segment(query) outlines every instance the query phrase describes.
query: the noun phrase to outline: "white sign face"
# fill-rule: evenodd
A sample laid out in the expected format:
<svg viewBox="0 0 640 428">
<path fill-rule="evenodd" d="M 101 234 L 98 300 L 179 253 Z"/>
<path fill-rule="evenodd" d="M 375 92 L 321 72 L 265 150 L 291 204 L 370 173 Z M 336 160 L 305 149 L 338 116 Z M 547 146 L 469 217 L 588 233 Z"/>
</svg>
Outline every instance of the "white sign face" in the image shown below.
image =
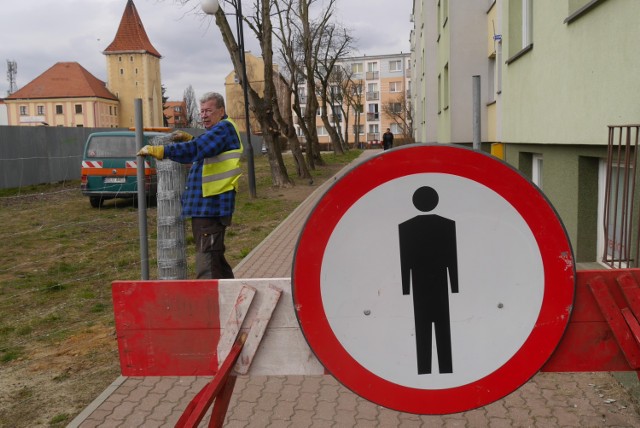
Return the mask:
<svg viewBox="0 0 640 428">
<path fill-rule="evenodd" d="M 501 366 L 518 351 L 531 332 L 538 317 L 544 292 L 543 268 L 539 250 L 532 232 L 513 206 L 493 191 L 474 181 L 454 175 L 426 173 L 402 177 L 386 183 L 370 191 L 348 209 L 337 224 L 325 250 L 321 272 L 322 301 L 329 323 L 337 338 L 348 353 L 368 370 L 385 379 L 408 387 L 438 389 L 455 387 L 481 379 Z M 456 221 L 459 291 L 449 295 L 453 373 L 439 374 L 436 341 L 433 341 L 432 376 L 417 376 L 416 334 L 414 323 L 414 306 L 412 296 L 402 294 L 398 224 L 421 214 L 411 202 L 414 191 L 423 186 L 430 186 L 440 194 L 438 206 L 431 213 Z"/>
<path fill-rule="evenodd" d="M 575 271 L 571 249 L 565 230 L 552 207 L 538 189 L 510 166 L 486 154 L 455 146 L 417 144 L 387 151 L 347 172 L 318 202 L 301 233 L 295 255 L 292 277 L 294 305 L 300 326 L 309 345 L 325 368 L 347 387 L 367 399 L 395 410 L 425 414 L 456 413 L 487 404 L 513 392 L 535 374 L 553 353 L 569 321 L 575 291 Z"/>
</svg>

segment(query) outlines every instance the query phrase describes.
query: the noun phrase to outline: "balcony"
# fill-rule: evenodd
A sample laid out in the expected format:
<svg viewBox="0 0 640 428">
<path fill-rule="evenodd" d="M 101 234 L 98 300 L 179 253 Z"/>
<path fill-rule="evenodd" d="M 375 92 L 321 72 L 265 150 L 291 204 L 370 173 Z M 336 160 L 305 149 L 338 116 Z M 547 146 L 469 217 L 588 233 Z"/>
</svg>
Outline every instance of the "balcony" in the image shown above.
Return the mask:
<svg viewBox="0 0 640 428">
<path fill-rule="evenodd" d="M 369 101 L 379 100 L 380 94 L 380 93 L 376 91 L 377 92 L 367 92 L 366 95 L 366 100 Z"/>
<path fill-rule="evenodd" d="M 366 80 L 375 80 L 379 79 L 379 72 L 377 71 L 369 71 L 367 72 L 366 73 Z"/>
<path fill-rule="evenodd" d="M 300 104 L 306 104 L 307 102 L 307 95 L 298 95 Z"/>
<path fill-rule="evenodd" d="M 368 112 L 367 115 L 367 121 L 378 121 L 379 119 L 379 113 L 377 112 Z"/>
<path fill-rule="evenodd" d="M 366 137 L 367 141 L 379 141 L 380 139 L 380 133 L 376 132 L 377 133 L 367 133 Z"/>
</svg>

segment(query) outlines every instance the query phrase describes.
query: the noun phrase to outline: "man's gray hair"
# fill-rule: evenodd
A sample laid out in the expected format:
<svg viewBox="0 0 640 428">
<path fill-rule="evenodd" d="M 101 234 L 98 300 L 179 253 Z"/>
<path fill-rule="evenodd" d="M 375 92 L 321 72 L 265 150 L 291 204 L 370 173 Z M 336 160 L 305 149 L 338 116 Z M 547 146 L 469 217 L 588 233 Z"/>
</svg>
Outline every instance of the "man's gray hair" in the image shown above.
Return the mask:
<svg viewBox="0 0 640 428">
<path fill-rule="evenodd" d="M 218 108 L 225 108 L 225 104 L 224 99 L 222 95 L 216 92 L 208 92 L 203 95 L 202 95 L 200 99 L 200 103 L 204 103 L 213 100 Z"/>
</svg>

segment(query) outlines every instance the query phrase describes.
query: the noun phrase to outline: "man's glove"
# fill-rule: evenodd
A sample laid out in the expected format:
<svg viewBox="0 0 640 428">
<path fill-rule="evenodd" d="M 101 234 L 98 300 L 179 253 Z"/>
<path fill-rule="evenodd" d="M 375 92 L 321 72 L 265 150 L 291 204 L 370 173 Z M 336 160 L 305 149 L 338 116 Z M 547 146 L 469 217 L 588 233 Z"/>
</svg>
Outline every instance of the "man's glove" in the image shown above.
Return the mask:
<svg viewBox="0 0 640 428">
<path fill-rule="evenodd" d="M 153 157 L 159 160 L 162 160 L 164 156 L 164 146 L 160 145 L 152 146 L 154 145 L 146 145 L 136 154 L 139 156 L 146 156 L 148 155 Z"/>
<path fill-rule="evenodd" d="M 193 139 L 192 135 L 186 132 L 179 130 L 178 130 L 171 133 L 170 136 L 171 141 L 178 142 L 184 142 L 189 141 Z"/>
</svg>

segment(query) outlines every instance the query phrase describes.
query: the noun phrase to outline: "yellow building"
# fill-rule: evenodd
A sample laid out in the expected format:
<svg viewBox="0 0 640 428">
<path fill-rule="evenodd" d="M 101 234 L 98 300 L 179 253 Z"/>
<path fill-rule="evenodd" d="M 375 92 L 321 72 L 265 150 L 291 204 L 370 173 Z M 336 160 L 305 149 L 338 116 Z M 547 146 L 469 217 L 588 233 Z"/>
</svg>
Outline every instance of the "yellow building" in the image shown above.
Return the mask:
<svg viewBox="0 0 640 428">
<path fill-rule="evenodd" d="M 243 87 L 239 84 L 240 80 L 234 70 L 225 77 L 225 97 L 226 111 L 228 115 L 237 125 L 240 132 L 246 132 L 246 122 Z M 264 62 L 261 57 L 257 57 L 249 52 L 245 52 L 247 79 L 252 89 L 262 96 L 264 92 Z M 254 114 L 250 113 L 250 123 L 252 134 L 261 134 L 261 127 Z M 274 66 L 277 72 L 277 66 Z"/>
<path fill-rule="evenodd" d="M 163 115 L 161 81 L 160 64 L 161 55 L 150 42 L 136 8 L 132 0 L 128 0 L 118 29 L 114 39 L 104 52 L 107 62 L 107 87 L 120 101 L 119 125 L 126 128 L 134 126 L 134 100 L 138 98 L 142 100 L 143 120 L 143 127 L 158 127 L 163 126 Z"/>
</svg>

